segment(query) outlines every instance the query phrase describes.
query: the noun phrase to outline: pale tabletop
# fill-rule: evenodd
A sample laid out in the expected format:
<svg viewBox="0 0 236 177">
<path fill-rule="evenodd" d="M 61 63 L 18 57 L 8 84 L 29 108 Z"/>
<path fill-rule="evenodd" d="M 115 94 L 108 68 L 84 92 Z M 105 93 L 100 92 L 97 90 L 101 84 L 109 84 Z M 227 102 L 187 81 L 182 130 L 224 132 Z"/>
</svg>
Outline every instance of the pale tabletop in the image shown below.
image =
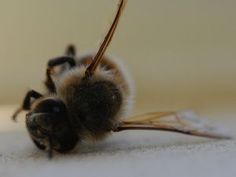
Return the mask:
<svg viewBox="0 0 236 177">
<path fill-rule="evenodd" d="M 214 140 L 192 137 L 178 134 L 162 132 L 155 132 L 137 131 L 117 133 L 113 134 L 104 141 L 91 145 L 85 145 L 79 146 L 72 152 L 64 155 L 58 154 L 54 154 L 53 160 L 48 160 L 46 153 L 37 149 L 31 141 L 26 131 L 24 124 L 24 114 L 20 117 L 18 123 L 13 123 L 10 119 L 10 115 L 15 107 L 11 106 L 1 106 L 0 111 L 1 120 L 0 127 L 0 177 L 17 176 L 51 176 L 100 176 L 159 176 L 164 177 L 166 176 L 175 177 L 179 176 L 184 177 L 193 177 L 197 176 L 216 177 L 234 177 L 236 174 L 236 140 Z M 236 135 L 235 129 L 236 123 L 235 114 L 226 113 L 211 115 L 216 117 L 214 120 L 232 129 L 232 133 Z"/>
</svg>

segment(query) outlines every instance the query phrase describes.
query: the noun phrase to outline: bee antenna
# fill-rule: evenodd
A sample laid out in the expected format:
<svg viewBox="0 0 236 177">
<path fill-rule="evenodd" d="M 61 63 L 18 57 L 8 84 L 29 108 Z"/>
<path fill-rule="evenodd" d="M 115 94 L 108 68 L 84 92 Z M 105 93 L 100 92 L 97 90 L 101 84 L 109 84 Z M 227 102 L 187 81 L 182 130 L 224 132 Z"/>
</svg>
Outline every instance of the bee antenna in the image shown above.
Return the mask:
<svg viewBox="0 0 236 177">
<path fill-rule="evenodd" d="M 48 142 L 49 140 L 48 154 L 48 159 L 52 159 L 53 155 L 52 144 L 52 138 L 50 135 Z"/>
<path fill-rule="evenodd" d="M 101 45 L 98 51 L 93 59 L 92 63 L 89 65 L 85 72 L 85 77 L 89 77 L 93 75 L 103 56 L 105 52 L 111 41 L 114 34 L 119 21 L 119 20 L 124 8 L 127 1 L 128 0 L 120 0 L 120 1 L 116 15 L 110 28 Z"/>
</svg>

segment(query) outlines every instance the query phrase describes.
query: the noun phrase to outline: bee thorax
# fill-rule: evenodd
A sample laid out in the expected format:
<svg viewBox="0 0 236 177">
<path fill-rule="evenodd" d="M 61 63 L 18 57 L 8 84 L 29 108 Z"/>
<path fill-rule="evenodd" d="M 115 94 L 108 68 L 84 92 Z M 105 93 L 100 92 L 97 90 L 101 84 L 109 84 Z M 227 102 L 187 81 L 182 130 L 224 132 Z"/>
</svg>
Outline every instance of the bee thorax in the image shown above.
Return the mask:
<svg viewBox="0 0 236 177">
<path fill-rule="evenodd" d="M 65 88 L 67 91 L 63 93 L 68 93 L 70 94 L 64 95 L 66 104 L 68 108 L 69 116 L 71 123 L 82 137 L 90 137 L 93 139 L 99 139 L 108 133 L 117 123 L 119 118 L 118 114 L 120 111 L 122 103 L 122 96 L 121 92 L 113 82 L 104 80 L 100 81 L 94 81 L 89 79 L 87 80 L 82 80 L 79 84 L 75 82 L 72 82 Z"/>
</svg>

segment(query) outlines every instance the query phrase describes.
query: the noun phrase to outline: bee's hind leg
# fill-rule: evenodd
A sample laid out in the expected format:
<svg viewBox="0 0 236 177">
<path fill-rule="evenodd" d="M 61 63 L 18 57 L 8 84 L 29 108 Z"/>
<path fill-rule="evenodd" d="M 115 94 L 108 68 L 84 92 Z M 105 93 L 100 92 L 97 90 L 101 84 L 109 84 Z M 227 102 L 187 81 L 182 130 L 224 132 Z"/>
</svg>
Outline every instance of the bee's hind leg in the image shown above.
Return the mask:
<svg viewBox="0 0 236 177">
<path fill-rule="evenodd" d="M 39 93 L 33 90 L 31 90 L 27 92 L 24 99 L 21 107 L 16 110 L 12 117 L 13 120 L 15 121 L 19 113 L 24 110 L 29 110 L 32 102 L 31 103 L 31 98 L 37 99 L 43 96 Z"/>
<path fill-rule="evenodd" d="M 65 55 L 75 57 L 76 55 L 76 49 L 74 45 L 71 44 L 67 46 L 65 53 Z"/>
</svg>

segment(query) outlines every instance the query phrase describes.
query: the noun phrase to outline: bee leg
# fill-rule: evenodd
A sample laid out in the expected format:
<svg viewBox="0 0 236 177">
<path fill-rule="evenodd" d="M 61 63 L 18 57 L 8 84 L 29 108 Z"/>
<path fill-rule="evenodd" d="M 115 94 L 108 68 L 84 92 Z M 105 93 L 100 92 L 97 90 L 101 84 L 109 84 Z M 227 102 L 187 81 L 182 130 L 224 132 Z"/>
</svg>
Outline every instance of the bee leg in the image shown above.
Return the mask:
<svg viewBox="0 0 236 177">
<path fill-rule="evenodd" d="M 46 72 L 46 79 L 45 84 L 49 91 L 52 92 L 56 92 L 56 88 L 52 78 L 51 75 L 53 72 L 54 67 L 65 64 L 66 63 L 68 63 L 71 68 L 75 66 L 76 64 L 76 63 L 73 57 L 69 56 L 62 56 L 64 57 L 60 57 L 49 60 L 48 65 Z M 69 49 L 67 50 L 71 50 L 73 49 Z"/>
<path fill-rule="evenodd" d="M 51 59 L 48 61 L 48 68 L 53 69 L 53 67 L 54 67 L 67 63 L 71 66 L 69 67 L 73 67 L 77 64 L 76 63 L 73 57 L 67 56 L 61 56 L 63 57 L 59 57 Z"/>
<path fill-rule="evenodd" d="M 65 55 L 74 57 L 75 55 L 76 57 L 76 49 L 74 45 L 71 44 L 67 46 L 65 53 Z"/>
<path fill-rule="evenodd" d="M 54 82 L 51 76 L 51 69 L 47 68 L 46 73 L 46 81 L 44 83 L 48 90 L 51 92 L 55 93 L 56 91 L 56 87 Z"/>
<path fill-rule="evenodd" d="M 26 93 L 28 94 L 26 94 L 21 107 L 16 110 L 12 117 L 13 120 L 16 121 L 16 119 L 19 113 L 24 110 L 29 110 L 31 105 L 31 98 L 37 99 L 43 96 L 39 93 L 33 90 L 31 90 Z"/>
</svg>

